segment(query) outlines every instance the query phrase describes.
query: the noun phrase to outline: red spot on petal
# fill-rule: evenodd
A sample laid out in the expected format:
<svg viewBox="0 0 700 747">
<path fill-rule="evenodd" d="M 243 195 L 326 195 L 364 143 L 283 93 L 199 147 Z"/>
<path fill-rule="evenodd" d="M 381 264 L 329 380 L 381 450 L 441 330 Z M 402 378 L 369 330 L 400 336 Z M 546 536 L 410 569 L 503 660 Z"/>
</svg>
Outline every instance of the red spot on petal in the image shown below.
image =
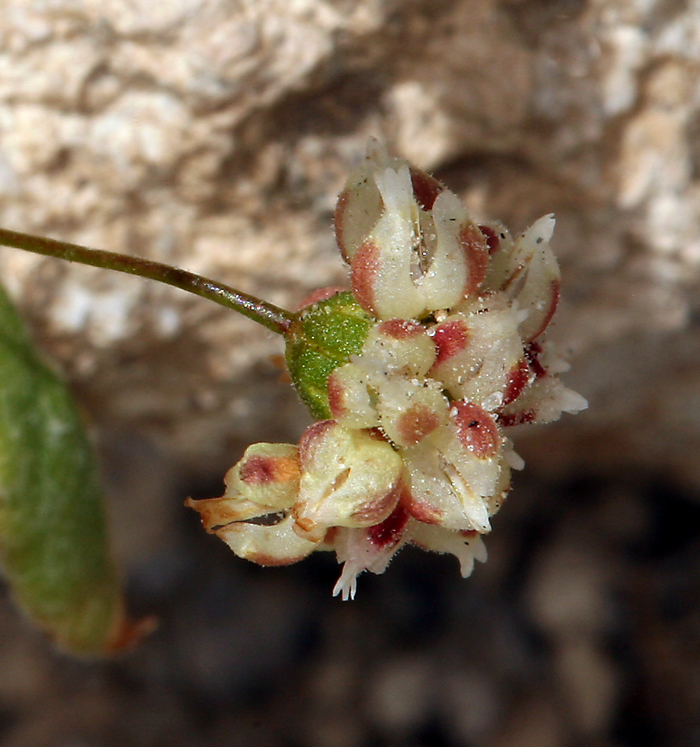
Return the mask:
<svg viewBox="0 0 700 747">
<path fill-rule="evenodd" d="M 463 320 L 451 320 L 443 323 L 434 328 L 433 335 L 433 339 L 436 346 L 436 360 L 434 366 L 437 366 L 453 357 L 467 348 L 470 339 L 470 335 L 468 325 Z"/>
<path fill-rule="evenodd" d="M 526 359 L 521 359 L 516 367 L 509 372 L 507 379 L 506 387 L 504 392 L 503 405 L 504 406 L 514 401 L 530 383 L 531 377 L 531 372 Z"/>
<path fill-rule="evenodd" d="M 483 233 L 475 224 L 468 222 L 460 231 L 459 240 L 465 255 L 469 272 L 464 293 L 465 297 L 476 292 L 483 281 L 485 277 L 489 262 L 489 255 L 487 241 Z"/>
<path fill-rule="evenodd" d="M 353 520 L 359 523 L 363 526 L 374 526 L 386 519 L 390 513 L 394 511 L 399 501 L 401 490 L 400 485 L 394 485 L 387 493 L 380 495 L 369 501 L 356 511 L 352 513 Z"/>
<path fill-rule="evenodd" d="M 408 485 L 404 485 L 401 496 L 400 503 L 411 517 L 423 523 L 433 525 L 439 525 L 442 523 L 444 514 L 437 506 L 427 502 L 417 500 L 413 495 Z"/>
<path fill-rule="evenodd" d="M 330 411 L 335 418 L 340 418 L 348 412 L 348 409 L 345 405 L 345 388 L 337 379 L 333 371 L 328 378 L 327 387 Z"/>
<path fill-rule="evenodd" d="M 474 403 L 462 400 L 453 404 L 452 410 L 455 414 L 455 422 L 457 427 L 458 437 L 463 446 L 480 458 L 493 457 L 499 450 L 501 443 L 501 437 L 493 417 L 484 409 Z"/>
<path fill-rule="evenodd" d="M 379 331 L 386 336 L 399 340 L 410 339 L 420 334 L 423 329 L 422 325 L 416 321 L 397 318 L 381 322 L 379 326 Z"/>
<path fill-rule="evenodd" d="M 430 503 L 418 501 L 414 499 L 408 503 L 408 510 L 411 516 L 422 523 L 433 525 L 439 525 L 442 523 L 444 514 L 440 509 Z"/>
<path fill-rule="evenodd" d="M 360 246 L 353 258 L 351 266 L 351 286 L 354 297 L 363 308 L 371 313 L 375 313 L 374 284 L 380 269 L 380 249 L 374 242 L 368 241 Z"/>
<path fill-rule="evenodd" d="M 410 167 L 410 173 L 414 195 L 416 200 L 425 211 L 431 210 L 437 197 L 445 188 L 439 181 L 425 172 L 414 167 Z"/>
<path fill-rule="evenodd" d="M 499 414 L 497 417 L 499 424 L 504 427 L 509 427 L 534 422 L 536 419 L 536 412 L 531 409 L 515 413 Z"/>
<path fill-rule="evenodd" d="M 263 485 L 273 483 L 287 482 L 299 478 L 299 466 L 296 459 L 288 457 L 261 456 L 255 455 L 244 460 L 239 469 L 239 478 L 248 485 Z"/>
<path fill-rule="evenodd" d="M 385 520 L 378 524 L 368 528 L 368 537 L 370 541 L 375 547 L 382 548 L 396 544 L 400 541 L 404 530 L 409 519 L 409 515 L 404 506 L 400 503 L 395 509 Z"/>
<path fill-rule="evenodd" d="M 402 440 L 402 445 L 406 446 L 418 444 L 422 439 L 437 428 L 440 424 L 440 419 L 436 413 L 429 407 L 416 405 L 409 408 L 400 415 L 396 423 L 397 430 Z"/>
<path fill-rule="evenodd" d="M 497 232 L 492 229 L 491 227 L 483 225 L 479 225 L 478 228 L 485 237 L 489 254 L 493 255 L 499 250 L 501 241 L 500 237 Z"/>
</svg>

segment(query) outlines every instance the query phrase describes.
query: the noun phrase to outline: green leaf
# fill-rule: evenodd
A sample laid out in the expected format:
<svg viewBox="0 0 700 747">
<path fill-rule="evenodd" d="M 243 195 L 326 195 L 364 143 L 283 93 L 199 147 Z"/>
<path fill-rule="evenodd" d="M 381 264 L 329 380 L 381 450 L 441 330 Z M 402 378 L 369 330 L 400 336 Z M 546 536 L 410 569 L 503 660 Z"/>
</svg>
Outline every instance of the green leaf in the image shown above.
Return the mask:
<svg viewBox="0 0 700 747">
<path fill-rule="evenodd" d="M 77 654 L 100 654 L 121 648 L 139 635 L 139 627 L 126 621 L 118 573 L 109 552 L 105 516 L 96 463 L 81 417 L 64 383 L 40 360 L 5 292 L 0 287 L 0 561 L 20 607 L 61 647 Z"/>
</svg>

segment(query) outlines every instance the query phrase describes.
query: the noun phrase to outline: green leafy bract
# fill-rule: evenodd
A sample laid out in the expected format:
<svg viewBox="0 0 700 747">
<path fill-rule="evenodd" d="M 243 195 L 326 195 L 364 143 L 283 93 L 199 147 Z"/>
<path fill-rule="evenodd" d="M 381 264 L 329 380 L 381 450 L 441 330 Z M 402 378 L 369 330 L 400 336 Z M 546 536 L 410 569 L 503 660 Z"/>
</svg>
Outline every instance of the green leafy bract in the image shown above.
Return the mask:
<svg viewBox="0 0 700 747">
<path fill-rule="evenodd" d="M 357 302 L 349 291 L 343 291 L 303 309 L 286 334 L 286 361 L 294 386 L 313 417 L 317 419 L 326 419 L 331 417 L 327 386 L 328 377 L 333 370 L 347 362 L 351 355 L 359 353 L 369 330 L 375 321 Z"/>
</svg>

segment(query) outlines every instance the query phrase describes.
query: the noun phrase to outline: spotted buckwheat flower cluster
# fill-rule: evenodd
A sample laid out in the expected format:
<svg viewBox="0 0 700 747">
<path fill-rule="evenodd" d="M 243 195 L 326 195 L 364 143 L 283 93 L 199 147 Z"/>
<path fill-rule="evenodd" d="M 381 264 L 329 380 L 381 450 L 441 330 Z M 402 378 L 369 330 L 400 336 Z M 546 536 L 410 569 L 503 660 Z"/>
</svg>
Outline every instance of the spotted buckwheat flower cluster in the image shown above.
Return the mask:
<svg viewBox="0 0 700 747">
<path fill-rule="evenodd" d="M 463 577 L 470 575 L 475 560 L 486 560 L 483 538 L 510 488 L 510 469 L 524 466 L 504 432 L 515 424 L 547 422 L 586 408 L 586 400 L 560 383 L 556 375 L 567 368 L 541 338 L 557 307 L 560 270 L 548 244 L 555 224 L 551 214 L 540 219 L 514 241 L 501 223 L 475 224 L 456 195 L 426 173 L 384 153 L 373 143 L 364 164 L 349 180 L 337 204 L 335 223 L 338 245 L 350 269 L 352 294 L 328 294 L 335 306 L 322 308 L 330 316 L 343 298 L 345 317 L 326 337 L 340 340 L 313 387 L 296 386 L 312 411 L 323 417 L 305 431 L 298 445 L 262 443 L 251 446 L 226 476 L 226 492 L 221 498 L 192 502 L 207 529 L 222 538 L 238 555 L 263 565 L 292 564 L 316 550 L 333 550 L 344 567 L 333 594 L 353 599 L 361 571 L 383 572 L 394 554 L 407 543 L 458 557 Z M 343 350 L 342 339 L 349 320 L 364 326 L 362 344 Z"/>
</svg>

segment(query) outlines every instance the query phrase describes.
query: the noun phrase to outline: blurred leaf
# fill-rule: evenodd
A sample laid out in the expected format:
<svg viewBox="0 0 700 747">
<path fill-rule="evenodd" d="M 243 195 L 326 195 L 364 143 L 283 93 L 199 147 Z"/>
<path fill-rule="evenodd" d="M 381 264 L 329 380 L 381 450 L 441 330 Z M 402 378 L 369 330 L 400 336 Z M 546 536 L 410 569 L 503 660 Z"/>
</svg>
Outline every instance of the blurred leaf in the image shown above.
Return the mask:
<svg viewBox="0 0 700 747">
<path fill-rule="evenodd" d="M 81 417 L 64 383 L 40 360 L 5 292 L 0 287 L 0 559 L 15 596 L 25 611 L 60 647 L 77 654 L 98 654 L 120 649 L 139 636 L 139 626 L 127 623 L 118 574 L 109 552 L 105 516 L 96 463 Z"/>
</svg>

